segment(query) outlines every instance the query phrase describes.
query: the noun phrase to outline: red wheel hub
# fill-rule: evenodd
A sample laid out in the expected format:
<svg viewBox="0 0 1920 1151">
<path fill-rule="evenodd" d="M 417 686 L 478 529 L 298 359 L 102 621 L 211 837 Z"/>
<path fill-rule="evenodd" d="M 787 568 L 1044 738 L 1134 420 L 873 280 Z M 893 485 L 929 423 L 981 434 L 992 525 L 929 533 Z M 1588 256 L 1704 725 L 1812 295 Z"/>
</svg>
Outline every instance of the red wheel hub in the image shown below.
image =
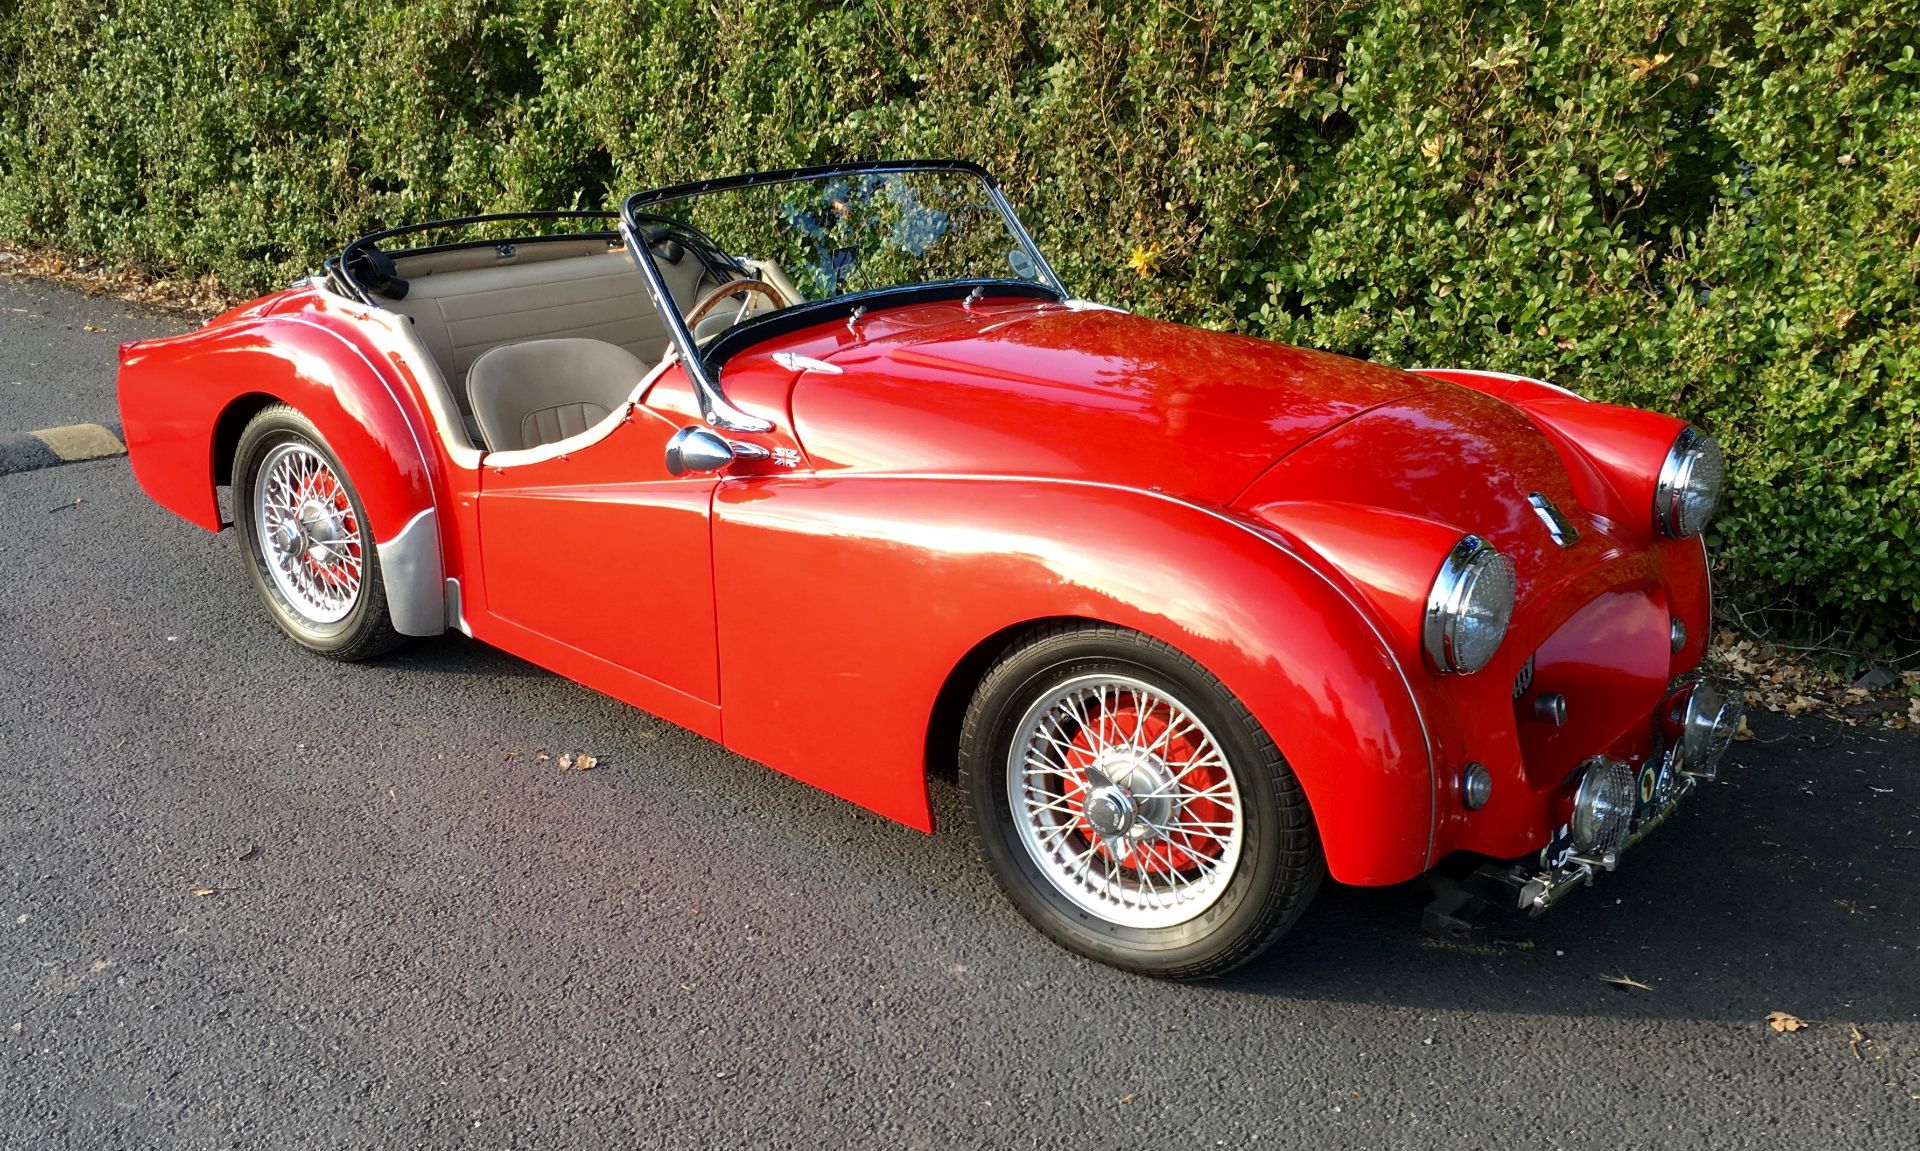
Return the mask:
<svg viewBox="0 0 1920 1151">
<path fill-rule="evenodd" d="M 1072 772 L 1062 774 L 1062 798 L 1072 809 L 1078 830 L 1102 857 L 1134 870 L 1163 874 L 1184 873 L 1221 854 L 1221 841 L 1211 836 L 1183 836 L 1178 829 L 1186 821 L 1208 824 L 1231 820 L 1231 811 L 1212 796 L 1225 778 L 1223 769 L 1210 762 L 1201 762 L 1203 749 L 1191 727 L 1169 732 L 1174 717 L 1165 702 L 1154 701 L 1143 709 L 1134 694 L 1124 693 L 1092 711 L 1088 723 L 1075 732 L 1064 757 Z M 1087 817 L 1085 807 L 1090 795 L 1087 772 L 1101 767 L 1102 749 L 1118 747 L 1143 749 L 1165 767 L 1165 775 L 1183 798 L 1175 801 L 1169 833 L 1148 841 L 1133 841 L 1118 860 Z"/>
</svg>

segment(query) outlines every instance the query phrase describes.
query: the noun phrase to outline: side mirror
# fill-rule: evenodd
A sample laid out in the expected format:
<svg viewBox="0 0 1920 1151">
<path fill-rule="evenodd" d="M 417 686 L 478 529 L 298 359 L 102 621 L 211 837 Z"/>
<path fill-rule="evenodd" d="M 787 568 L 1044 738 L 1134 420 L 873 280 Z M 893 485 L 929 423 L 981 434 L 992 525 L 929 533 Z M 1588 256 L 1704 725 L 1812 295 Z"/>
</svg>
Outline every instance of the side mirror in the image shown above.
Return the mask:
<svg viewBox="0 0 1920 1151">
<path fill-rule="evenodd" d="M 697 426 L 687 426 L 675 433 L 666 447 L 666 467 L 671 475 L 716 473 L 726 468 L 734 462 L 736 455 L 733 445 L 713 431 Z"/>
</svg>

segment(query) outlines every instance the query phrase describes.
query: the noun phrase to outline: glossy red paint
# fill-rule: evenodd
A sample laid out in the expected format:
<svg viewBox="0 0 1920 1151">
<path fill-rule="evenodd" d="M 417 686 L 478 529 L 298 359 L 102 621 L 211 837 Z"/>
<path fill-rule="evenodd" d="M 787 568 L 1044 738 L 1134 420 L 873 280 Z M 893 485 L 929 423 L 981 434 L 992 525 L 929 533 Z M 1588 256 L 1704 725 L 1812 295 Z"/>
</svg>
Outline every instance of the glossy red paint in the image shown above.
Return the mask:
<svg viewBox="0 0 1920 1151">
<path fill-rule="evenodd" d="M 930 305 L 864 323 L 858 335 L 832 324 L 795 342 L 843 370 L 840 375 L 809 375 L 793 390 L 795 429 L 820 470 L 909 470 L 1058 477 L 1145 487 L 1223 506 L 1284 452 L 1359 412 L 1431 386 L 1424 380 L 1382 366 L 1237 336 L 1208 333 L 1122 313 L 1029 303 L 992 306 Z"/>
<path fill-rule="evenodd" d="M 118 389 L 122 422 L 135 475 L 155 501 L 210 531 L 222 527 L 214 481 L 230 461 L 215 460 L 214 432 L 227 411 L 277 400 L 298 408 L 318 426 L 358 487 L 377 539 L 388 539 L 422 511 L 435 506 L 434 486 L 440 460 L 412 377 L 384 358 L 354 318 L 305 292 L 304 306 L 284 313 L 295 292 L 261 300 L 188 335 L 123 344 Z"/>
<path fill-rule="evenodd" d="M 795 453 L 797 466 L 743 462 L 722 478 L 669 477 L 661 465 L 667 436 L 700 418 L 684 374 L 669 369 L 608 436 L 570 455 L 507 467 L 463 462 L 434 427 L 409 355 L 366 309 L 306 288 L 241 309 L 188 336 L 127 346 L 121 377 L 122 411 L 136 474 L 154 498 L 204 527 L 217 528 L 215 432 L 222 415 L 269 396 L 296 405 L 319 424 L 361 492 L 379 540 L 436 507 L 445 575 L 459 582 L 461 622 L 473 635 L 722 741 L 732 749 L 919 829 L 932 828 L 926 785 L 930 741 L 950 739 L 941 711 L 1021 626 L 1054 618 L 1096 619 L 1159 637 L 1207 666 L 1271 733 L 1303 783 L 1336 880 L 1385 884 L 1413 877 L 1453 850 L 1511 858 L 1539 849 L 1564 815 L 1566 773 L 1595 752 L 1645 757 L 1669 679 L 1699 664 L 1707 631 L 1706 565 L 1698 540 L 1668 541 L 1652 529 L 1652 478 L 1681 424 L 1666 417 L 1584 402 L 1546 384 L 1468 372 L 1415 373 L 1083 307 L 1011 299 L 898 307 L 785 335 L 736 355 L 721 376 L 732 401 L 776 424 L 771 433 L 733 438 Z M 1511 556 L 1521 585 L 1514 623 L 1492 665 L 1473 676 L 1438 675 L 1425 664 L 1420 637 L 1425 600 L 1447 548 L 1471 531 Z M 1455 785 L 1467 761 L 1486 763 L 1497 779 L 1491 803 L 1467 813 Z M 1573 547 L 1557 547 L 1527 497 L 1546 496 L 1580 531 Z M 1549 690 L 1568 696 L 1572 719 L 1559 729 L 1530 718 L 1533 698 Z M 832 365 L 798 373 L 772 358 L 780 350 Z M 1532 656 L 1535 685 L 1514 699 L 1515 675 Z M 1687 645 L 1668 651 L 1669 616 L 1687 624 Z"/>
</svg>

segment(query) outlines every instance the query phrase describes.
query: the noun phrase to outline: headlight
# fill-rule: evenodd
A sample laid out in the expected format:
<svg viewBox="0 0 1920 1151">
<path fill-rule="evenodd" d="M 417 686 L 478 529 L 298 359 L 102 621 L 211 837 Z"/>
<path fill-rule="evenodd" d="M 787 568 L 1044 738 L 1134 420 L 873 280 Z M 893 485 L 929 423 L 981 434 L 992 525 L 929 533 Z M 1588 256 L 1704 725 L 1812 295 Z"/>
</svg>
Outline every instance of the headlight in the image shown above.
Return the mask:
<svg viewBox="0 0 1920 1151">
<path fill-rule="evenodd" d="M 1671 538 L 1686 538 L 1699 534 L 1711 520 L 1717 510 L 1725 482 L 1725 462 L 1722 450 L 1715 440 L 1690 427 L 1683 430 L 1670 450 L 1658 476 L 1655 495 L 1655 519 L 1660 529 Z"/>
<path fill-rule="evenodd" d="M 1570 829 L 1575 848 L 1583 854 L 1600 858 L 1619 851 L 1624 843 L 1635 804 L 1635 773 L 1626 763 L 1597 757 L 1588 761 L 1583 770 L 1574 798 L 1570 821 Z"/>
<path fill-rule="evenodd" d="M 1451 550 L 1429 595 L 1423 627 L 1424 648 L 1430 664 L 1435 671 L 1471 673 L 1485 666 L 1496 652 L 1510 622 L 1516 585 L 1511 561 L 1478 537 L 1466 536 Z"/>
</svg>

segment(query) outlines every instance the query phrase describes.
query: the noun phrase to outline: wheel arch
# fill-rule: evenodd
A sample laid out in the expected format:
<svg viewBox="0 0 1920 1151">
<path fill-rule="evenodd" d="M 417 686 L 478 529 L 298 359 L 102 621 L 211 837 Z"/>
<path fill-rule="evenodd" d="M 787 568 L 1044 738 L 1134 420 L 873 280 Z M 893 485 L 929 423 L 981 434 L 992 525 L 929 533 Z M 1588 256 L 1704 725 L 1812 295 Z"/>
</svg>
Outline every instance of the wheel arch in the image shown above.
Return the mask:
<svg viewBox="0 0 1920 1151">
<path fill-rule="evenodd" d="M 1433 747 L 1415 690 L 1364 603 L 1255 522 L 1141 489 L 1040 478 L 958 477 L 935 474 L 850 476 L 722 487 L 715 503 L 715 553 L 725 739 L 732 749 L 912 826 L 932 828 L 928 783 L 944 775 L 956 752 L 946 737 L 987 666 L 1026 629 L 1048 621 L 1084 621 L 1128 629 L 1165 643 L 1203 667 L 1250 711 L 1290 762 L 1307 795 L 1336 880 L 1392 884 L 1418 875 L 1428 863 L 1436 801 Z M 782 626 L 764 627 L 766 612 L 776 609 Z"/>
<path fill-rule="evenodd" d="M 445 630 L 443 541 L 438 511 L 439 459 L 430 446 L 427 420 L 405 384 L 383 371 L 347 318 L 296 312 L 264 317 L 251 315 L 170 339 L 137 342 L 123 347 L 118 389 L 130 460 L 142 487 L 160 504 L 210 531 L 224 528 L 215 488 L 230 483 L 240 435 L 250 421 L 273 404 L 286 404 L 309 420 L 345 469 L 363 504 L 380 559 L 394 625 L 405 635 L 433 635 Z"/>
<path fill-rule="evenodd" d="M 1066 624 L 1104 624 L 1110 622 L 1088 616 L 1056 615 L 1031 618 L 1002 627 L 975 643 L 951 668 L 936 695 L 928 716 L 925 749 L 925 767 L 929 778 L 953 782 L 958 774 L 958 744 L 967 708 L 975 693 L 990 670 L 1026 636 L 1053 625 Z"/>
<path fill-rule="evenodd" d="M 230 485 L 240 437 L 245 428 L 260 411 L 281 401 L 278 397 L 262 392 L 249 392 L 236 397 L 221 410 L 214 423 L 210 444 L 212 482 L 218 486 Z"/>
</svg>

